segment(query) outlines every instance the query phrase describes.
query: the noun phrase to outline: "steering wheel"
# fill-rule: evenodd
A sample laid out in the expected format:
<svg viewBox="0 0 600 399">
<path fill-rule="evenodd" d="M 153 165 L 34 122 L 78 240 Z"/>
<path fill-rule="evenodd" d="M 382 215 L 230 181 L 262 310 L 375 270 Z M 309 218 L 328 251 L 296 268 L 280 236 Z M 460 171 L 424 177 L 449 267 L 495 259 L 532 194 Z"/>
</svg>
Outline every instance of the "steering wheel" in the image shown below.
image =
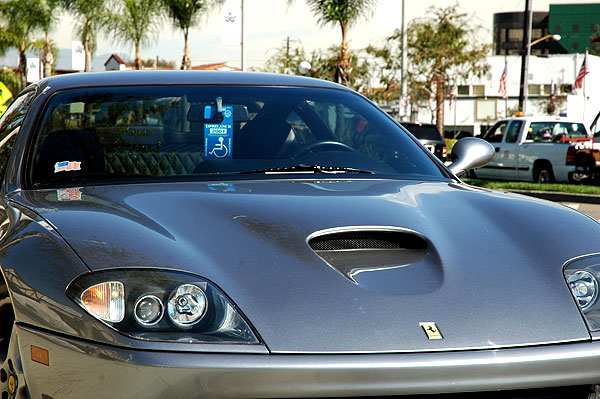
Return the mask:
<svg viewBox="0 0 600 399">
<path fill-rule="evenodd" d="M 299 149 L 292 154 L 291 157 L 294 158 L 302 156 L 308 153 L 313 153 L 316 151 L 339 150 L 352 152 L 356 152 L 354 149 L 346 144 L 337 141 L 323 140 L 319 140 L 305 146 Z"/>
</svg>

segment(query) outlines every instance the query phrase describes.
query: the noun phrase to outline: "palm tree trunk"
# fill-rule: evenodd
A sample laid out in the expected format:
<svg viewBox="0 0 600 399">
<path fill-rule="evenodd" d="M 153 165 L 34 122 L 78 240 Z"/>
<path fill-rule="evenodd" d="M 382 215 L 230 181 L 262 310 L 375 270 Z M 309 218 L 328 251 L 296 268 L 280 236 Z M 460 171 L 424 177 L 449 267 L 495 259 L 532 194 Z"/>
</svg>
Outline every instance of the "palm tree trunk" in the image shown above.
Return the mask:
<svg viewBox="0 0 600 399">
<path fill-rule="evenodd" d="M 189 48 L 188 41 L 189 29 L 185 27 L 184 32 L 184 43 L 185 41 L 184 48 L 184 56 L 183 56 L 181 69 L 183 70 L 187 70 L 191 68 L 191 63 L 189 55 Z"/>
<path fill-rule="evenodd" d="M 21 45 L 19 51 L 19 64 L 18 68 L 21 76 L 20 75 L 21 85 L 21 90 L 23 90 L 27 85 L 27 65 L 26 48 L 25 43 L 21 43 Z"/>
<path fill-rule="evenodd" d="M 88 35 L 86 42 L 83 47 L 83 51 L 85 52 L 85 72 L 92 72 L 92 52 L 93 46 L 93 40 L 90 35 L 89 37 Z"/>
<path fill-rule="evenodd" d="M 348 39 L 347 35 L 348 27 L 348 21 L 344 21 L 340 23 L 342 34 L 342 41 L 340 53 L 340 58 L 337 69 L 336 74 L 336 82 L 346 86 L 350 86 L 352 66 L 351 61 L 351 56 L 348 49 Z"/>
<path fill-rule="evenodd" d="M 141 42 L 137 41 L 135 43 L 135 50 L 136 54 L 135 59 L 135 69 L 137 70 L 141 70 L 142 68 L 142 64 L 140 54 L 140 43 Z"/>
<path fill-rule="evenodd" d="M 43 76 L 44 78 L 52 76 L 52 67 L 54 60 L 48 32 L 46 30 L 45 35 L 45 40 L 42 57 L 44 59 L 42 60 L 44 67 Z"/>
<path fill-rule="evenodd" d="M 436 124 L 443 138 L 444 136 L 444 81 L 443 77 L 439 76 L 437 77 L 436 94 Z"/>
<path fill-rule="evenodd" d="M 93 39 L 91 31 L 91 24 L 88 20 L 84 29 L 83 38 L 83 44 L 85 56 L 85 67 L 84 72 L 91 72 L 92 56 L 94 45 Z"/>
</svg>

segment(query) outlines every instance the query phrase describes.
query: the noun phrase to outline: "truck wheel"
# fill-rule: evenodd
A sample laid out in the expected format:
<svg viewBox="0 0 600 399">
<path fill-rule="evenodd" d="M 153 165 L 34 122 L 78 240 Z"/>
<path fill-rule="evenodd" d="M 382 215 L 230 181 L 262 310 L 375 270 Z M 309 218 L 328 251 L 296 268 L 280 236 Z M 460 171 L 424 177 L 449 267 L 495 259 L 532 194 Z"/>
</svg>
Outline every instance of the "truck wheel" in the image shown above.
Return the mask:
<svg viewBox="0 0 600 399">
<path fill-rule="evenodd" d="M 534 181 L 539 184 L 553 183 L 555 180 L 552 170 L 551 166 L 546 164 L 537 165 L 534 169 Z"/>
</svg>

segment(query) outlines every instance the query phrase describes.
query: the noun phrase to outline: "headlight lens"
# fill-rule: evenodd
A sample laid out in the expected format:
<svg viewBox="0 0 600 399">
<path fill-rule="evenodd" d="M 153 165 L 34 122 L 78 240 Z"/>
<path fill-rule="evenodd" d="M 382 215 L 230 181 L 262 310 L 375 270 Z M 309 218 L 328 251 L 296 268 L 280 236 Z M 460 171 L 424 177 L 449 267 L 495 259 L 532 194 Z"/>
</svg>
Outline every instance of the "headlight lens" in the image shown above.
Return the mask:
<svg viewBox="0 0 600 399">
<path fill-rule="evenodd" d="M 197 323 L 204 314 L 206 307 L 206 296 L 201 288 L 192 284 L 183 284 L 176 288 L 171 294 L 168 301 L 168 313 L 172 321 L 178 326 L 186 328 Z"/>
<path fill-rule="evenodd" d="M 119 269 L 94 273 L 82 276 L 71 283 L 67 290 L 68 295 L 91 314 L 117 330 L 134 338 L 147 340 L 198 343 L 259 343 L 258 339 L 237 308 L 215 285 L 200 277 L 186 273 L 151 269 Z"/>
<path fill-rule="evenodd" d="M 150 326 L 154 325 L 159 322 L 163 315 L 163 311 L 164 307 L 161 300 L 157 297 L 153 295 L 147 295 L 140 298 L 136 303 L 134 309 L 134 315 L 137 322 L 144 326 Z"/>
<path fill-rule="evenodd" d="M 584 311 L 591 307 L 596 301 L 598 294 L 598 282 L 595 276 L 590 272 L 583 270 L 577 270 L 569 275 L 567 279 L 570 287 L 579 305 Z"/>
<path fill-rule="evenodd" d="M 564 270 L 565 278 L 577 303 L 585 316 L 588 326 L 591 331 L 600 330 L 600 304 L 598 299 L 600 288 L 599 280 L 600 276 L 600 255 L 593 255 L 585 257 L 578 258 L 566 264 Z"/>
</svg>

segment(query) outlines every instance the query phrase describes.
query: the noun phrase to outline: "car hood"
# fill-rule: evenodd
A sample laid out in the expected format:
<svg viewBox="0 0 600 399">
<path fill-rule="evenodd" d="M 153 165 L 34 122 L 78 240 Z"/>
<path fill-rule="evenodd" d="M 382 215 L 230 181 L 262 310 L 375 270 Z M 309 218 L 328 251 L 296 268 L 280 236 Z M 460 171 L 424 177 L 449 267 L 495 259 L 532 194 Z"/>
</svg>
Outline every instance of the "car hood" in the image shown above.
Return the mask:
<svg viewBox="0 0 600 399">
<path fill-rule="evenodd" d="M 275 353 L 405 352 L 507 347 L 591 339 L 563 277 L 562 266 L 569 259 L 598 251 L 600 227 L 595 221 L 567 207 L 517 195 L 486 191 L 457 183 L 379 180 L 323 181 L 293 181 L 256 181 L 221 183 L 182 183 L 119 185 L 19 192 L 13 199 L 33 209 L 55 227 L 91 270 L 126 267 L 155 267 L 190 271 L 213 281 L 238 305 L 270 350 Z M 307 237 L 326 235 L 338 228 L 370 232 L 376 230 L 398 230 L 426 244 L 419 253 L 410 253 L 395 264 L 372 258 L 354 268 L 318 254 L 307 244 Z M 434 322 L 444 339 L 429 339 L 420 323 Z"/>
</svg>

